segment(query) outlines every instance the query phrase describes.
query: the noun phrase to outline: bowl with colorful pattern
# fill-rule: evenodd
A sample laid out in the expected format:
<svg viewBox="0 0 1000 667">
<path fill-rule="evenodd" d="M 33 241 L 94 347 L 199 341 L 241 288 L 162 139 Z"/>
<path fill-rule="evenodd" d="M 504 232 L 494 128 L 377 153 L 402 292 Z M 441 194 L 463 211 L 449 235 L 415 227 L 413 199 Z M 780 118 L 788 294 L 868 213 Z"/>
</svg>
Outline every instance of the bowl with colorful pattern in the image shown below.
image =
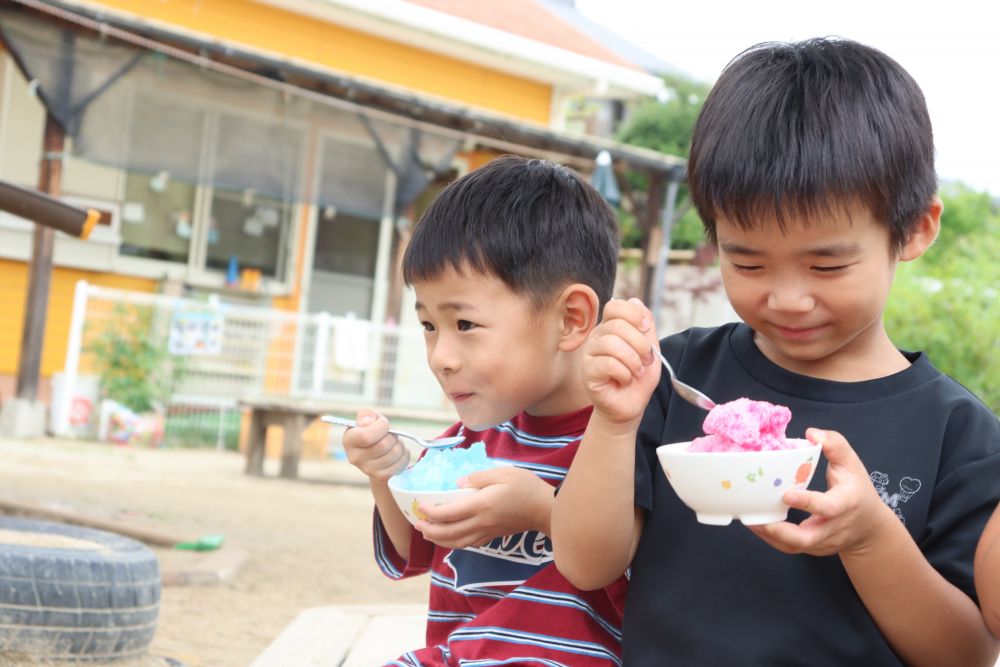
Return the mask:
<svg viewBox="0 0 1000 667">
<path fill-rule="evenodd" d="M 787 439 L 794 446 L 786 449 L 755 451 L 692 451 L 690 442 L 665 444 L 656 449 L 657 457 L 669 483 L 681 501 L 694 511 L 699 522 L 710 525 L 727 525 L 735 519 L 748 526 L 786 520 L 789 507 L 781 499 L 789 489 L 808 487 L 821 456 L 821 446 L 804 439 Z"/>
</svg>

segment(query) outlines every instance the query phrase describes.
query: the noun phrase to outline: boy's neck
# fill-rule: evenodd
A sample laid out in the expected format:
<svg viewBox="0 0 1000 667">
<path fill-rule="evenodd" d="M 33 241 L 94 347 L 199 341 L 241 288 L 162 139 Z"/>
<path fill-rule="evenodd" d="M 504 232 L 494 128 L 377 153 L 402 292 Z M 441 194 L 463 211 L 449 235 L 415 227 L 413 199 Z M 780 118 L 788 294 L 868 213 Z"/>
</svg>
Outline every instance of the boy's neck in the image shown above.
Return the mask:
<svg viewBox="0 0 1000 667">
<path fill-rule="evenodd" d="M 549 394 L 549 398 L 540 403 L 526 407 L 524 411 L 532 417 L 545 417 L 569 414 L 590 406 L 592 403 L 586 391 L 582 375 L 582 370 L 578 364 L 571 362 L 571 369 L 564 374 L 562 379 Z"/>
</svg>

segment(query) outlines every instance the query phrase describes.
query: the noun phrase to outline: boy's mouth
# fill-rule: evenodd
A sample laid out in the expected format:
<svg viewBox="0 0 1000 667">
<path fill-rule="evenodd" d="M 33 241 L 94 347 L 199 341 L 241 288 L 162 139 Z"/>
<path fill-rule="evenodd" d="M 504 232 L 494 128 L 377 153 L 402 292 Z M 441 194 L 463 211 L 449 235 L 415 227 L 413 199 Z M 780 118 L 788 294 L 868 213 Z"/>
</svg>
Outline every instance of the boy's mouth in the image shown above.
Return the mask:
<svg viewBox="0 0 1000 667">
<path fill-rule="evenodd" d="M 471 393 L 450 393 L 449 398 L 454 402 L 460 402 L 472 397 L 474 395 Z"/>
<path fill-rule="evenodd" d="M 778 325 L 773 325 L 780 335 L 785 338 L 797 340 L 807 339 L 813 337 L 822 327 L 786 327 Z"/>
</svg>

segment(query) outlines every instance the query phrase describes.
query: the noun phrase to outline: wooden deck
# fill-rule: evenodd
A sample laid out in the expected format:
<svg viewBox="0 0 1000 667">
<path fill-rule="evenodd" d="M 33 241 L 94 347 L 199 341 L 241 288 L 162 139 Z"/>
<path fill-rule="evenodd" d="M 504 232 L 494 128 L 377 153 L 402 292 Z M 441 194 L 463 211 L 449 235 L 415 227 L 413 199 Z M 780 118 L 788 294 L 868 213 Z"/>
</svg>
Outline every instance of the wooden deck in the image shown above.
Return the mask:
<svg viewBox="0 0 1000 667">
<path fill-rule="evenodd" d="M 339 605 L 335 606 L 309 608 L 300 613 L 250 666 L 255 667 L 369 667 L 383 664 L 407 651 L 424 646 L 427 607 L 420 605 Z"/>
</svg>

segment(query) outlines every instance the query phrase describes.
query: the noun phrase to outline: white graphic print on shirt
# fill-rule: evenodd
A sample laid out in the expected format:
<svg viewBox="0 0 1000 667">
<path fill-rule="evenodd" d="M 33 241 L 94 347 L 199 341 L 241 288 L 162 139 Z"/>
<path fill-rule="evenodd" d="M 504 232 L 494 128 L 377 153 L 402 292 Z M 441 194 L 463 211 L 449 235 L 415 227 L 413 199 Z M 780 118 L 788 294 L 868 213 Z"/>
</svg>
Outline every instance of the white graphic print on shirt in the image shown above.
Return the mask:
<svg viewBox="0 0 1000 667">
<path fill-rule="evenodd" d="M 888 475 L 879 471 L 873 471 L 870 475 L 871 480 L 884 503 L 889 506 L 905 525 L 906 522 L 900 507 L 900 503 L 905 503 L 916 493 L 920 490 L 921 486 L 920 480 L 906 476 L 898 482 L 899 491 L 891 494 L 887 491 L 890 480 Z"/>
</svg>

